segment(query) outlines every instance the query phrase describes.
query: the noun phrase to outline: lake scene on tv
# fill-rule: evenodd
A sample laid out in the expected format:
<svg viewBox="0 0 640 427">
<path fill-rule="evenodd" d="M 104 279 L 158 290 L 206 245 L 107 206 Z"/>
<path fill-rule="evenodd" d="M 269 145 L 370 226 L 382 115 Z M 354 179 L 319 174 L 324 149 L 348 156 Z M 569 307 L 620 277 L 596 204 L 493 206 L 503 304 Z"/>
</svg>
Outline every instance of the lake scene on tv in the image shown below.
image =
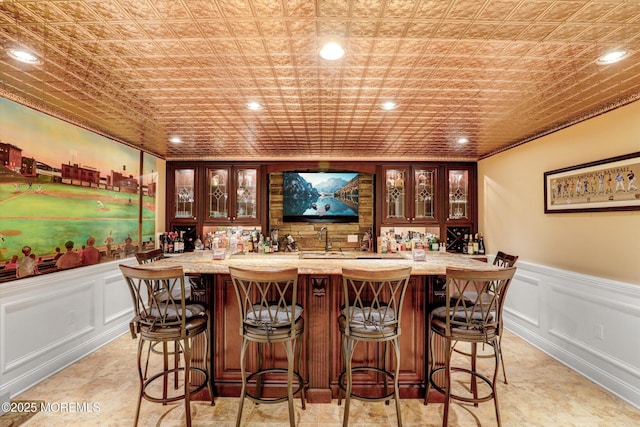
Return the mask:
<svg viewBox="0 0 640 427">
<path fill-rule="evenodd" d="M 329 220 L 358 221 L 358 172 L 285 172 L 283 176 L 284 185 L 283 194 L 283 217 L 284 221 Z"/>
</svg>

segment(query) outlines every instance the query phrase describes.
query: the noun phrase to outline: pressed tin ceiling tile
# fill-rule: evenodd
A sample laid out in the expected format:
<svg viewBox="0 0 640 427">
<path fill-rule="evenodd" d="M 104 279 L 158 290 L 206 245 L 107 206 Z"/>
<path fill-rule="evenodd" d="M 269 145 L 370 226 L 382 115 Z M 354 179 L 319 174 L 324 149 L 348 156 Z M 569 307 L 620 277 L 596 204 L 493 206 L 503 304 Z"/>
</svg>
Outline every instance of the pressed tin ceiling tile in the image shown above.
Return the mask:
<svg viewBox="0 0 640 427">
<path fill-rule="evenodd" d="M 382 0 L 87 0 L 15 1 L 0 2 L 0 47 L 29 47 L 42 57 L 42 64 L 30 67 L 0 55 L 0 95 L 169 159 L 282 159 L 475 160 L 640 98 L 640 1 Z M 333 38 L 344 44 L 346 55 L 335 63 L 317 57 L 322 43 Z M 620 63 L 601 67 L 594 63 L 600 54 L 624 45 L 632 54 Z M 384 112 L 378 107 L 385 100 L 397 100 L 398 108 Z M 249 100 L 263 103 L 261 111 L 248 111 L 244 107 Z M 455 144 L 457 136 L 468 136 L 471 142 L 462 147 Z M 169 144 L 170 135 L 182 135 L 183 144 Z"/>
</svg>

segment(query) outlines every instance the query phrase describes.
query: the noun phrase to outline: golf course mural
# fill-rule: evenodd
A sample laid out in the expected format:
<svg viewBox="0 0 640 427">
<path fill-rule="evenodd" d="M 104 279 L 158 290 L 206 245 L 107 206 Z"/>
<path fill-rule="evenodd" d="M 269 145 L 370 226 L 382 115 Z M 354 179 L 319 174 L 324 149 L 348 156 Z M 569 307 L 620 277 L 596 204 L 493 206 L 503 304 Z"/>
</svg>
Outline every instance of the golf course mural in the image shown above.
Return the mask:
<svg viewBox="0 0 640 427">
<path fill-rule="evenodd" d="M 0 271 L 12 268 L 12 260 L 26 256 L 23 250 L 26 245 L 41 267 L 35 272 L 55 271 L 56 252 L 64 253 L 68 250 L 69 242 L 73 243 L 72 250 L 80 255 L 90 241 L 100 253 L 99 262 L 132 255 L 140 248 L 153 245 L 156 211 L 156 188 L 158 177 L 159 159 L 153 156 L 66 122 L 0 97 Z M 84 264 L 91 263 L 82 258 Z"/>
</svg>

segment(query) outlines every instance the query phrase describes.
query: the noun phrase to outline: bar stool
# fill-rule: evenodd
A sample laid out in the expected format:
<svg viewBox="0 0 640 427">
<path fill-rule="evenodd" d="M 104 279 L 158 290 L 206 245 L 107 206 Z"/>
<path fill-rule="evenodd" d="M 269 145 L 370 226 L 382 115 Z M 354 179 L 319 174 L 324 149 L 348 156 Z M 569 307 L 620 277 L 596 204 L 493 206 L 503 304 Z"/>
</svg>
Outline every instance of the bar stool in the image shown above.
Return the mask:
<svg viewBox="0 0 640 427">
<path fill-rule="evenodd" d="M 150 251 L 142 252 L 136 252 L 135 255 L 138 264 L 144 264 L 157 261 L 156 260 L 165 258 L 162 249 L 155 249 Z"/>
<path fill-rule="evenodd" d="M 206 361 L 209 350 L 207 329 L 208 317 L 203 306 L 198 304 L 186 304 L 184 274 L 182 267 L 174 267 L 153 269 L 120 265 L 120 269 L 128 285 L 133 302 L 134 314 L 132 333 L 134 337 L 139 334 L 137 361 L 140 383 L 140 388 L 134 426 L 138 423 L 142 399 L 157 403 L 165 404 L 181 400 L 185 402 L 186 425 L 191 426 L 190 400 L 192 395 L 207 387 L 213 404 L 213 392 Z M 202 334 L 205 340 L 204 369 L 192 366 L 192 340 Z M 183 390 L 177 395 L 169 394 L 167 388 L 167 377 L 178 372 L 182 372 Z M 161 353 L 163 365 L 161 370 L 157 371 L 150 362 L 153 353 Z M 168 359 L 170 355 L 181 357 L 184 367 L 169 368 Z M 161 377 L 163 381 L 162 396 L 153 395 L 152 386 Z M 167 345 L 172 342 L 179 344 L 179 349 L 173 352 L 167 351 Z M 198 373 L 202 380 L 193 384 L 193 373 Z M 146 356 L 143 364 L 144 345 L 147 345 Z M 155 351 L 156 344 L 163 346 L 161 351 Z"/>
<path fill-rule="evenodd" d="M 505 268 L 513 267 L 519 257 L 514 255 L 507 254 L 499 250 L 494 259 L 493 264 L 494 265 Z M 498 332 L 499 336 L 498 341 L 498 349 L 499 347 L 501 365 L 505 384 L 508 384 L 504 362 L 501 343 L 503 334 L 502 312 L 506 298 L 503 298 L 498 309 L 500 313 L 499 317 L 501 320 L 499 324 Z M 467 351 L 457 348 L 454 342 L 454 351 L 472 358 L 470 362 L 474 365 L 471 369 L 475 369 L 475 361 L 474 355 Z M 492 358 L 493 354 L 483 354 L 477 353 L 475 358 Z M 504 292 L 506 293 L 511 282 L 510 280 Z M 470 294 L 473 298 L 473 293 Z"/>
<path fill-rule="evenodd" d="M 501 426 L 496 383 L 500 363 L 499 332 L 502 313 L 501 308 L 509 284 L 516 270 L 515 266 L 496 271 L 482 271 L 448 268 L 446 272 L 446 289 L 445 306 L 434 309 L 431 314 L 429 344 L 429 357 L 431 367 L 427 382 L 426 397 L 432 387 L 445 395 L 443 426 L 448 426 L 449 407 L 452 399 L 476 405 L 494 399 L 497 424 Z M 490 379 L 476 370 L 475 361 L 478 342 L 492 346 L 495 363 L 493 375 Z M 472 368 L 451 367 L 451 359 L 456 342 L 466 342 L 471 344 Z M 468 373 L 471 377 L 471 396 L 453 393 L 451 375 L 456 372 Z M 434 357 L 434 334 L 444 338 L 444 366 L 436 368 Z M 491 389 L 486 395 L 478 396 L 477 379 L 481 380 Z M 440 372 L 444 372 L 444 385 L 440 384 L 433 378 Z"/>
<path fill-rule="evenodd" d="M 236 294 L 240 310 L 240 333 L 242 340 L 240 355 L 242 386 L 236 424 L 240 425 L 245 397 L 257 403 L 271 403 L 288 402 L 289 420 L 291 427 L 295 427 L 294 395 L 300 394 L 302 409 L 306 409 L 303 377 L 300 374 L 302 344 L 300 340 L 304 331 L 303 308 L 297 301 L 298 292 L 297 287 L 298 272 L 297 268 L 263 270 L 246 269 L 229 266 L 229 270 Z M 262 378 L 274 373 L 287 373 L 286 389 L 288 394 L 282 397 L 268 397 L 262 396 L 264 382 Z M 272 366 L 263 368 L 263 346 L 281 342 L 286 352 L 287 369 Z M 256 343 L 258 355 L 258 369 L 249 375 L 246 374 L 245 361 L 248 347 L 251 342 Z M 246 390 L 248 383 L 253 379 L 257 380 L 255 395 Z M 293 390 L 293 379 L 294 375 L 298 383 L 297 389 Z"/>
<path fill-rule="evenodd" d="M 402 425 L 399 391 L 400 354 L 399 337 L 401 333 L 401 325 L 403 301 L 411 271 L 410 267 L 382 270 L 367 270 L 346 268 L 342 268 L 344 305 L 338 318 L 338 324 L 342 339 L 342 357 L 344 369 L 339 378 L 339 385 L 344 392 L 345 400 L 343 420 L 343 427 L 348 425 L 350 402 L 351 398 L 366 401 L 388 401 L 392 396 L 395 401 L 398 427 Z M 359 371 L 376 372 L 383 375 L 384 383 L 383 395 L 371 397 L 353 393 L 353 373 Z M 382 343 L 384 348 L 382 359 L 377 362 L 375 366 L 352 366 L 352 360 L 356 345 L 360 342 Z M 389 342 L 394 350 L 395 367 L 393 371 L 387 368 Z M 393 391 L 389 393 L 388 384 L 390 378 L 393 382 Z"/>
<path fill-rule="evenodd" d="M 156 342 L 153 346 L 151 351 L 157 354 L 162 354 L 161 352 L 174 357 L 174 367 L 175 371 L 174 378 L 174 388 L 178 388 L 178 381 L 180 353 L 180 347 L 179 342 L 175 342 L 173 352 L 168 352 L 166 348 L 159 350 L 156 349 L 161 343 L 163 347 L 166 347 L 166 343 Z M 165 258 L 162 249 L 158 249 L 142 252 L 137 252 L 134 254 L 139 265 L 149 264 L 161 259 Z M 187 284 L 185 296 L 187 301 L 190 299 L 190 286 Z M 134 323 L 130 321 L 130 327 L 132 335 L 135 336 L 134 327 Z M 176 289 L 176 292 L 180 292 L 180 289 Z M 165 383 L 167 380 L 165 376 Z M 164 386 L 166 390 L 166 383 Z"/>
</svg>

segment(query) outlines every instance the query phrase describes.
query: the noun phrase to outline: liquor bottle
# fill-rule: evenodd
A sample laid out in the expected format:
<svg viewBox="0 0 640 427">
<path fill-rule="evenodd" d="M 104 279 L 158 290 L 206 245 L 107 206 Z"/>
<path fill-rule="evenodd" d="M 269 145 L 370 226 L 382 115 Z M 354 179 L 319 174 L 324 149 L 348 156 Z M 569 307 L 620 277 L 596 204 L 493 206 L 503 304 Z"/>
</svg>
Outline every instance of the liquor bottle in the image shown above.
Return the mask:
<svg viewBox="0 0 640 427">
<path fill-rule="evenodd" d="M 467 246 L 467 251 L 468 255 L 473 255 L 474 253 L 474 247 L 473 236 L 474 235 L 470 234 Z"/>
<path fill-rule="evenodd" d="M 479 239 L 478 252 L 479 254 L 484 255 L 485 253 L 485 247 L 483 237 L 481 233 Z"/>
<path fill-rule="evenodd" d="M 259 253 L 263 253 L 265 245 L 264 237 L 260 232 L 259 239 L 257 246 L 257 252 Z"/>
<path fill-rule="evenodd" d="M 464 238 L 462 245 L 462 252 L 463 254 L 467 254 L 468 252 L 468 235 L 466 234 L 465 233 Z"/>
<path fill-rule="evenodd" d="M 237 249 L 237 245 L 238 241 L 236 234 L 232 232 L 232 233 L 229 239 L 229 249 L 231 254 L 232 254 L 236 253 Z"/>
<path fill-rule="evenodd" d="M 269 254 L 271 251 L 270 239 L 268 236 L 265 240 L 264 247 L 264 252 L 265 254 Z"/>
<path fill-rule="evenodd" d="M 201 239 L 200 240 L 200 236 L 198 234 L 197 238 L 194 243 L 194 246 L 196 250 L 200 250 L 204 249 L 204 246 Z"/>
<path fill-rule="evenodd" d="M 174 251 L 174 243 L 173 239 L 169 234 L 167 238 L 168 240 L 168 248 L 167 252 L 169 253 L 173 253 Z"/>
<path fill-rule="evenodd" d="M 473 250 L 474 254 L 478 254 L 479 252 L 479 235 L 480 234 L 476 233 L 473 242 Z"/>
</svg>

